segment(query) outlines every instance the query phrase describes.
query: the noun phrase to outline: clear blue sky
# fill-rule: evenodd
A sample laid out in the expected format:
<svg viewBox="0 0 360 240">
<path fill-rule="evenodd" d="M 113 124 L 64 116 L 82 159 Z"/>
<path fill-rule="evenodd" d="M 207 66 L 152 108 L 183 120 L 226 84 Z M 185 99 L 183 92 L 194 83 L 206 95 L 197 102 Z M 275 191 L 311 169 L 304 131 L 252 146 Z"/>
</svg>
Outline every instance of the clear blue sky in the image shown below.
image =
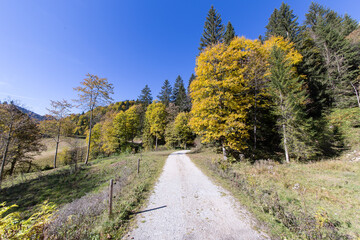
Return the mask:
<svg viewBox="0 0 360 240">
<path fill-rule="evenodd" d="M 100 0 L 0 0 L 0 100 L 7 98 L 17 99 L 29 109 L 40 114 L 45 114 L 50 100 L 73 99 L 77 96 L 73 90 L 85 76 L 86 73 L 96 74 L 100 77 L 106 77 L 115 87 L 114 100 L 118 101 L 137 98 L 146 83 L 150 86 L 154 99 L 158 93 L 166 78 L 173 84 L 178 74 L 182 76 L 186 85 L 195 65 L 195 57 L 198 53 L 199 42 L 208 10 L 212 4 L 221 15 L 224 24 L 231 20 L 237 34 L 254 39 L 264 32 L 267 21 L 273 10 L 281 5 L 282 0 L 243 1 L 207 0 L 179 1 L 136 0 L 130 1 Z M 328 6 L 341 14 L 349 13 L 356 20 L 360 21 L 360 0 L 322 0 L 318 3 Z M 307 0 L 300 1 L 286 1 L 299 17 L 301 24 L 311 2 Z"/>
</svg>

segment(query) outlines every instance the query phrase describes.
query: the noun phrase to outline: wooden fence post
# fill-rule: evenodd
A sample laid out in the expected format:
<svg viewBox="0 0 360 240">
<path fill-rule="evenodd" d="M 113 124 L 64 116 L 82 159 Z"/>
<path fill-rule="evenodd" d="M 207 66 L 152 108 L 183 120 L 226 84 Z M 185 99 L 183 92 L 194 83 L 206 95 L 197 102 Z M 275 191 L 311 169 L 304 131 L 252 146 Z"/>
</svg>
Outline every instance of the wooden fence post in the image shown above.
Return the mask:
<svg viewBox="0 0 360 240">
<path fill-rule="evenodd" d="M 112 203 L 113 199 L 112 201 L 113 197 L 113 179 L 110 180 L 109 193 L 109 218 L 112 214 Z"/>
<path fill-rule="evenodd" d="M 139 176 L 140 168 L 140 158 L 138 158 L 137 165 L 137 173 Z"/>
</svg>

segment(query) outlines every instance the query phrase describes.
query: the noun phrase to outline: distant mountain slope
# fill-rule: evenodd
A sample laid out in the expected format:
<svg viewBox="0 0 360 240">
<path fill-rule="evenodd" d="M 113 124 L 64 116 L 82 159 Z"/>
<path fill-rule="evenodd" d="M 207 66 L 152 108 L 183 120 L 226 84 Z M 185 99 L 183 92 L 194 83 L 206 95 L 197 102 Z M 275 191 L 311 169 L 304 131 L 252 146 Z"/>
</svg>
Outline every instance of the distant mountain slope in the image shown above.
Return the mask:
<svg viewBox="0 0 360 240">
<path fill-rule="evenodd" d="M 19 106 L 17 106 L 18 109 L 24 113 L 29 115 L 32 118 L 36 120 L 41 121 L 46 119 L 45 116 L 42 116 L 29 110 Z"/>
</svg>

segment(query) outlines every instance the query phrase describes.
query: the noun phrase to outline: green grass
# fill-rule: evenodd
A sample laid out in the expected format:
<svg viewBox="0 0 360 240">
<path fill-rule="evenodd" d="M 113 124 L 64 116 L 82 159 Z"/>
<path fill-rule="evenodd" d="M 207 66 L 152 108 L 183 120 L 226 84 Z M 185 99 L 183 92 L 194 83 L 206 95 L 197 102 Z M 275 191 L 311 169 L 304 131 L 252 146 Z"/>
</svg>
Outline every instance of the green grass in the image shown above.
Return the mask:
<svg viewBox="0 0 360 240">
<path fill-rule="evenodd" d="M 308 215 L 307 221 L 312 217 L 318 221 L 313 224 L 320 224 L 320 216 L 329 220 L 339 223 L 338 230 L 339 234 L 349 235 L 353 237 L 360 237 L 360 162 L 352 162 L 338 159 L 305 164 L 301 163 L 282 164 L 270 163 L 257 164 L 253 165 L 243 162 L 225 166 L 228 170 L 222 171 L 220 166 L 216 163 L 222 156 L 210 149 L 206 149 L 198 153 L 189 154 L 190 158 L 207 173 L 220 183 L 233 192 L 235 196 L 253 212 L 260 221 L 265 222 L 272 236 L 289 239 L 305 237 L 295 233 L 285 226 L 285 224 L 277 218 L 276 214 L 272 213 L 266 209 L 267 202 L 252 197 L 262 198 L 264 193 L 271 193 L 279 196 L 279 201 L 288 213 L 291 213 L 300 218 L 304 214 Z M 247 184 L 248 188 L 244 188 L 244 184 Z M 269 201 L 274 199 L 264 198 Z M 243 182 L 238 185 L 237 182 Z"/>
<path fill-rule="evenodd" d="M 139 208 L 154 184 L 161 171 L 166 158 L 171 151 L 163 151 L 161 152 L 147 152 L 135 155 L 129 154 L 124 154 L 107 158 L 98 159 L 91 161 L 89 165 L 82 165 L 76 173 L 68 166 L 46 171 L 21 175 L 13 179 L 9 179 L 4 182 L 4 187 L 0 192 L 0 203 L 5 201 L 7 205 L 16 204 L 20 206 L 15 210 L 20 212 L 25 217 L 30 216 L 38 206 L 46 200 L 56 204 L 60 210 L 65 206 L 71 205 L 73 201 L 85 196 L 97 196 L 108 187 L 109 179 L 118 179 L 121 186 L 114 202 L 114 215 L 109 219 L 106 208 L 100 215 L 93 216 L 89 211 L 89 219 L 85 216 L 81 216 L 76 227 L 62 225 L 63 230 L 70 230 L 73 234 L 67 235 L 66 239 L 75 239 L 80 236 L 82 239 L 91 237 L 98 239 L 102 235 L 106 235 L 110 234 L 119 238 L 125 233 L 132 217 L 132 212 Z M 141 162 L 140 175 L 136 174 L 137 159 L 141 156 Z M 64 233 L 59 228 L 59 234 Z"/>
</svg>

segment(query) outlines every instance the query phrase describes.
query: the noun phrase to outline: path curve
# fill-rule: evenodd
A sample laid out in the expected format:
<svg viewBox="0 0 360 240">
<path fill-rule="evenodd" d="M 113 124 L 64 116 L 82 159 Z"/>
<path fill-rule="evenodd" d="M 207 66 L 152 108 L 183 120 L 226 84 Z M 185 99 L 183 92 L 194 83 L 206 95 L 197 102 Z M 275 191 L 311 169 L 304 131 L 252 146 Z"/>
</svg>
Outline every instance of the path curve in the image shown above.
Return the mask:
<svg viewBox="0 0 360 240">
<path fill-rule="evenodd" d="M 128 233 L 124 239 L 146 240 L 151 239 L 230 239 L 270 239 L 264 234 L 256 231 L 251 228 L 254 223 L 248 213 L 227 191 L 220 187 L 215 185 L 194 165 L 186 154 L 184 154 L 189 151 L 181 151 L 170 154 L 165 164 L 164 169 L 155 187 L 154 192 L 150 197 L 147 207 L 136 216 L 137 227 Z"/>
</svg>

